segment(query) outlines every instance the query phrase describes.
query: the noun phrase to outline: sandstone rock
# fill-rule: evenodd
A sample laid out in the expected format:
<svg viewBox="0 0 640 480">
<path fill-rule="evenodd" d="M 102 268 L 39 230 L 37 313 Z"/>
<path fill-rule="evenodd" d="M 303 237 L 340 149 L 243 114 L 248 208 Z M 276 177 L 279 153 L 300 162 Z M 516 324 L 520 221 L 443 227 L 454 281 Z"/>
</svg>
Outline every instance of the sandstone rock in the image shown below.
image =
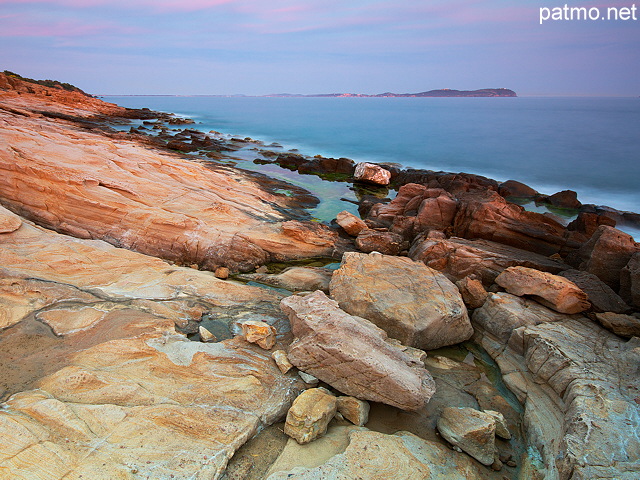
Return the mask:
<svg viewBox="0 0 640 480">
<path fill-rule="evenodd" d="M 506 289 L 509 293 L 520 296 L 529 295 L 540 303 L 561 313 L 573 314 L 582 312 L 590 308 L 587 295 L 572 282 L 563 277 L 525 267 L 516 266 L 505 269 L 496 279 L 496 283 Z"/>
<path fill-rule="evenodd" d="M 459 343 L 470 338 L 473 332 L 464 303 L 457 288 L 443 275 L 419 262 L 415 262 L 405 257 L 394 257 L 373 253 L 368 255 L 349 251 L 343 257 L 341 267 L 335 272 L 330 285 L 331 296 L 337 300 L 342 309 L 353 315 L 368 319 L 404 344 L 426 350 Z"/>
<path fill-rule="evenodd" d="M 595 275 L 587 272 L 572 269 L 561 272 L 559 275 L 566 278 L 576 284 L 581 290 L 587 294 L 588 300 L 596 312 L 609 312 L 624 313 L 629 311 L 630 307 L 606 284 Z"/>
<path fill-rule="evenodd" d="M 11 210 L 46 227 L 81 238 L 102 239 L 116 245 L 186 265 L 195 264 L 211 269 L 221 266 L 247 271 L 271 260 L 333 255 L 339 237 L 328 227 L 290 219 L 296 216 L 284 213 L 295 205 L 296 199 L 265 192 L 249 174 L 227 169 L 215 169 L 134 142 L 108 137 L 95 131 L 84 130 L 41 116 L 26 117 L 0 110 L 0 188 L 2 204 Z"/>
<path fill-rule="evenodd" d="M 596 231 L 600 225 L 607 225 L 612 227 L 616 227 L 616 221 L 606 216 L 588 212 L 580 212 L 575 220 L 574 220 L 567 225 L 567 229 L 570 230 L 579 232 L 590 238 Z"/>
<path fill-rule="evenodd" d="M 36 315 L 37 319 L 49 325 L 56 335 L 68 335 L 81 330 L 89 329 L 106 317 L 106 311 L 99 308 L 91 307 L 83 307 L 78 309 L 62 308 L 56 308 L 41 312 Z"/>
<path fill-rule="evenodd" d="M 355 241 L 356 247 L 361 251 L 366 253 L 377 252 L 388 255 L 398 255 L 403 248 L 404 240 L 401 235 L 392 232 L 367 229 L 361 231 L 358 235 Z"/>
<path fill-rule="evenodd" d="M 473 309 L 480 308 L 484 303 L 488 294 L 483 285 L 482 282 L 474 278 L 469 277 L 465 277 L 457 282 L 456 283 L 464 302 L 467 307 Z"/>
<path fill-rule="evenodd" d="M 545 198 L 545 202 L 557 207 L 571 209 L 578 209 L 583 205 L 578 201 L 576 192 L 571 190 L 563 190 L 565 191 L 558 192 Z"/>
<path fill-rule="evenodd" d="M 357 236 L 362 230 L 368 228 L 365 222 L 359 218 L 347 211 L 343 211 L 337 214 L 336 220 L 339 226 L 343 228 L 349 235 L 353 236 Z"/>
<path fill-rule="evenodd" d="M 319 379 L 314 376 L 303 371 L 299 371 L 298 374 L 300 377 L 305 383 L 307 385 L 315 386 L 319 384 Z"/>
<path fill-rule="evenodd" d="M 537 191 L 525 184 L 514 180 L 508 180 L 500 184 L 498 190 L 500 194 L 504 197 L 512 197 L 531 198 L 535 197 L 538 193 Z"/>
<path fill-rule="evenodd" d="M 21 227 L 22 221 L 19 216 L 16 215 L 12 212 L 1 206 L 0 207 L 0 234 L 6 233 L 10 233 Z"/>
<path fill-rule="evenodd" d="M 367 163 L 358 163 L 355 168 L 354 176 L 354 180 L 357 181 L 379 185 L 388 185 L 390 182 L 391 175 L 389 171 L 375 164 Z"/>
<path fill-rule="evenodd" d="M 503 414 L 499 412 L 491 410 L 483 410 L 483 412 L 489 415 L 494 419 L 496 426 L 495 434 L 499 437 L 505 439 L 509 440 L 512 436 L 508 428 L 507 423 L 505 419 Z"/>
<path fill-rule="evenodd" d="M 640 247 L 631 236 L 612 227 L 601 225 L 588 242 L 568 258 L 580 269 L 596 275 L 615 291 L 619 291 L 621 270 L 626 266 L 633 255 L 640 251 Z"/>
<path fill-rule="evenodd" d="M 608 312 L 606 313 L 596 313 L 595 316 L 600 324 L 605 328 L 619 336 L 626 338 L 634 337 L 640 337 L 640 319 L 633 316 Z"/>
<path fill-rule="evenodd" d="M 508 202 L 496 192 L 490 191 L 479 192 L 475 191 L 458 196 L 458 209 L 454 223 L 453 232 L 455 236 L 471 239 L 480 238 L 504 244 L 544 255 L 551 255 L 560 251 L 567 243 L 565 236 L 565 227 L 556 221 L 540 213 L 526 211 L 520 206 Z"/>
<path fill-rule="evenodd" d="M 409 253 L 410 258 L 424 262 L 428 266 L 444 273 L 450 278 L 460 280 L 467 276 L 474 275 L 487 287 L 494 283 L 496 277 L 505 269 L 512 266 L 524 266 L 556 274 L 569 268 L 569 266 L 550 258 L 520 249 L 485 240 L 469 240 L 453 237 L 447 240 L 429 239 L 415 242 Z"/>
<path fill-rule="evenodd" d="M 502 292 L 495 294 L 489 294 L 485 304 L 474 312 L 472 318 L 473 328 L 488 332 L 499 341 L 502 345 L 506 345 L 510 340 L 515 330 L 521 327 L 548 322 L 555 322 L 565 319 L 566 315 L 555 312 L 533 301 Z"/>
<path fill-rule="evenodd" d="M 207 343 L 214 342 L 218 341 L 214 334 L 212 334 L 209 330 L 202 326 L 199 326 L 198 329 L 201 341 Z"/>
<path fill-rule="evenodd" d="M 481 463 L 488 466 L 492 464 L 496 455 L 495 438 L 496 425 L 493 415 L 470 408 L 463 408 L 449 407 L 444 409 L 437 423 L 438 430 L 443 437 L 453 445 L 458 447 L 476 459 Z"/>
<path fill-rule="evenodd" d="M 340 310 L 337 302 L 329 299 L 322 292 L 318 291 L 304 297 L 291 296 L 281 300 L 281 308 L 289 317 L 295 339 L 288 351 L 289 360 L 300 369 L 315 376 L 345 394 L 363 399 L 385 403 L 407 410 L 417 410 L 427 402 L 434 392 L 434 383 L 428 372 L 419 366 L 415 360 L 387 341 L 385 332 L 366 320 L 352 316 Z"/>
<path fill-rule="evenodd" d="M 281 372 L 285 374 L 294 367 L 289 361 L 285 351 L 283 350 L 274 350 L 271 355 Z"/>
<path fill-rule="evenodd" d="M 237 275 L 241 279 L 250 280 L 295 292 L 321 290 L 329 292 L 329 284 L 333 272 L 325 268 L 317 267 L 290 267 L 278 274 L 266 274 L 262 273 L 244 274 Z"/>
<path fill-rule="evenodd" d="M 364 426 L 368 420 L 370 407 L 368 402 L 349 396 L 341 396 L 337 398 L 337 410 L 342 416 L 355 425 L 360 426 Z"/>
<path fill-rule="evenodd" d="M 300 444 L 309 443 L 326 432 L 328 424 L 333 418 L 337 410 L 337 402 L 336 397 L 327 392 L 326 390 L 318 388 L 313 388 L 305 391 L 296 398 L 288 412 L 284 429 L 285 434 L 293 438 Z"/>
<path fill-rule="evenodd" d="M 265 350 L 270 350 L 276 344 L 276 329 L 267 323 L 262 321 L 257 321 L 249 320 L 251 321 L 246 321 L 240 324 L 245 340 L 250 343 L 255 343 Z"/>
<path fill-rule="evenodd" d="M 215 270 L 214 274 L 216 278 L 223 279 L 223 280 L 228 278 L 230 273 L 229 269 L 226 267 L 219 267 Z"/>
<path fill-rule="evenodd" d="M 631 258 L 627 264 L 622 270 L 620 279 L 621 283 L 620 293 L 623 298 L 640 310 L 640 253 L 635 253 Z"/>
<path fill-rule="evenodd" d="M 333 456 L 320 466 L 310 468 L 306 467 L 299 467 L 286 471 L 272 473 L 266 480 L 369 479 L 435 480 L 439 479 L 456 480 L 478 480 L 484 477 L 480 469 L 471 458 L 461 455 L 451 455 L 450 449 L 440 443 L 424 440 L 408 432 L 401 431 L 391 435 L 365 430 L 352 430 L 349 434 L 350 441 L 344 452 Z"/>
</svg>

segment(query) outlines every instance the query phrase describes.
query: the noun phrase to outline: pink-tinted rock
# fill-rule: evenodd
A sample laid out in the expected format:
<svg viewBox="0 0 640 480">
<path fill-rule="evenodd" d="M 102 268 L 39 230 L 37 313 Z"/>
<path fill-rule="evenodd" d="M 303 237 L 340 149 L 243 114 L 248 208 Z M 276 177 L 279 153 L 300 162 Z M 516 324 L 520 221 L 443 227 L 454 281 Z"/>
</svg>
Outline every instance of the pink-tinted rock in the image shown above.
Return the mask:
<svg viewBox="0 0 640 480">
<path fill-rule="evenodd" d="M 0 234 L 5 233 L 10 233 L 16 230 L 21 227 L 22 222 L 21 218 L 10 211 L 1 206 L 0 207 Z"/>
<path fill-rule="evenodd" d="M 363 399 L 385 403 L 406 410 L 418 410 L 428 401 L 435 391 L 435 384 L 429 373 L 414 359 L 388 340 L 386 333 L 367 320 L 350 315 L 340 309 L 337 302 L 330 299 L 322 292 L 317 291 L 305 296 L 291 296 L 281 300 L 281 308 L 288 315 L 295 338 L 288 351 L 288 359 L 301 370 L 310 374 L 327 383 L 344 394 Z"/>
<path fill-rule="evenodd" d="M 509 180 L 500 184 L 498 191 L 503 197 L 514 197 L 531 198 L 535 197 L 538 193 L 537 191 L 525 184 L 514 180 Z"/>
<path fill-rule="evenodd" d="M 475 278 L 466 277 L 456 283 L 465 304 L 469 308 L 473 309 L 480 308 L 484 303 L 488 294 L 481 281 L 480 281 Z"/>
<path fill-rule="evenodd" d="M 591 307 L 587 295 L 572 282 L 563 277 L 529 268 L 517 266 L 505 269 L 496 279 L 496 283 L 506 289 L 509 293 L 520 296 L 528 295 L 544 305 L 561 313 L 572 314 L 583 312 Z"/>
<path fill-rule="evenodd" d="M 390 183 L 391 173 L 387 170 L 378 165 L 369 163 L 358 163 L 356 166 L 354 176 L 354 180 L 357 181 L 379 185 L 387 185 Z"/>
<path fill-rule="evenodd" d="M 363 230 L 367 228 L 367 226 L 365 222 L 359 218 L 347 211 L 343 211 L 337 214 L 336 220 L 339 226 L 343 228 L 348 234 L 352 236 L 356 236 Z"/>
<path fill-rule="evenodd" d="M 402 236 L 396 233 L 385 231 L 380 231 L 369 229 L 361 231 L 357 237 L 355 243 L 357 248 L 364 253 L 377 252 L 389 255 L 397 255 L 402 251 L 403 247 L 407 247 Z"/>
</svg>

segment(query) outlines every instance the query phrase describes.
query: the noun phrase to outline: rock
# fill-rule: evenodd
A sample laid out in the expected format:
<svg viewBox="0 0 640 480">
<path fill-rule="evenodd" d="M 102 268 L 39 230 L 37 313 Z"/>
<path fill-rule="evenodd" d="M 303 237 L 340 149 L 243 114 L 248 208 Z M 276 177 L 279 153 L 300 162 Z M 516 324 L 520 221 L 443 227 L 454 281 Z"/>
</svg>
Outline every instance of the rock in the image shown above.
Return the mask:
<svg viewBox="0 0 640 480">
<path fill-rule="evenodd" d="M 583 205 L 578 201 L 576 192 L 569 190 L 563 190 L 565 191 L 558 192 L 550 196 L 545 198 L 545 202 L 557 207 L 569 209 L 578 209 Z"/>
<path fill-rule="evenodd" d="M 361 231 L 358 235 L 355 242 L 357 248 L 364 253 L 377 252 L 387 255 L 398 255 L 404 247 L 404 238 L 400 235 L 392 232 L 367 229 Z"/>
<path fill-rule="evenodd" d="M 350 430 L 349 435 L 349 443 L 343 453 L 333 455 L 324 463 L 315 467 L 298 467 L 285 471 L 273 472 L 266 480 L 365 479 L 436 480 L 440 479 L 455 480 L 478 480 L 484 477 L 480 469 L 471 458 L 461 455 L 452 455 L 449 448 L 437 442 L 424 440 L 408 432 L 401 431 L 391 435 L 365 430 Z"/>
<path fill-rule="evenodd" d="M 251 320 L 249 321 L 245 321 L 240 324 L 245 340 L 250 343 L 255 343 L 265 350 L 270 350 L 276 344 L 276 329 L 267 323 L 262 321 L 255 321 Z"/>
<path fill-rule="evenodd" d="M 567 259 L 580 269 L 596 275 L 615 291 L 619 291 L 621 270 L 626 266 L 633 255 L 640 251 L 640 247 L 631 236 L 612 227 L 602 225 L 598 228 L 589 241 L 576 252 L 572 253 Z"/>
<path fill-rule="evenodd" d="M 271 355 L 275 362 L 278 367 L 283 374 L 285 374 L 294 367 L 289 361 L 285 351 L 283 350 L 274 350 Z"/>
<path fill-rule="evenodd" d="M 385 403 L 406 410 L 416 410 L 421 408 L 433 394 L 435 385 L 429 373 L 411 357 L 387 341 L 387 336 L 385 332 L 364 319 L 352 316 L 340 310 L 338 304 L 319 291 L 305 296 L 291 296 L 281 300 L 281 308 L 288 315 L 295 338 L 288 351 L 289 360 L 301 370 L 311 374 L 343 393 L 357 398 Z"/>
<path fill-rule="evenodd" d="M 492 415 L 470 408 L 463 408 L 449 407 L 444 409 L 437 423 L 438 432 L 452 445 L 457 446 L 483 464 L 489 466 L 493 464 L 496 455 L 495 436 L 496 424 Z"/>
<path fill-rule="evenodd" d="M 484 303 L 488 294 L 481 281 L 480 281 L 475 278 L 465 277 L 455 283 L 458 288 L 465 304 L 468 308 L 473 309 L 480 308 Z"/>
<path fill-rule="evenodd" d="M 586 272 L 573 269 L 561 272 L 559 275 L 566 278 L 577 285 L 581 290 L 587 294 L 588 300 L 596 312 L 606 312 L 625 313 L 629 311 L 630 307 L 606 284 L 599 279 L 596 275 Z"/>
<path fill-rule="evenodd" d="M 500 184 L 498 191 L 501 196 L 506 197 L 532 198 L 539 194 L 537 191 L 523 183 L 513 180 L 509 180 Z"/>
<path fill-rule="evenodd" d="M 239 279 L 249 280 L 284 289 L 295 292 L 321 290 L 327 292 L 329 291 L 329 284 L 333 272 L 329 269 L 318 267 L 290 267 L 277 274 L 267 274 L 263 273 L 243 274 L 238 275 Z"/>
<path fill-rule="evenodd" d="M 53 331 L 56 335 L 69 335 L 79 331 L 89 329 L 106 317 L 108 311 L 98 308 L 92 307 L 72 308 L 55 308 L 35 314 L 37 319 L 50 326 Z"/>
<path fill-rule="evenodd" d="M 567 225 L 568 230 L 580 232 L 590 238 L 596 231 L 600 225 L 607 225 L 612 227 L 616 227 L 616 221 L 606 216 L 588 212 L 580 212 L 575 220 L 574 220 Z"/>
<path fill-rule="evenodd" d="M 499 437 L 507 440 L 511 439 L 512 436 L 508 428 L 507 423 L 505 419 L 503 414 L 499 412 L 491 410 L 483 410 L 483 412 L 489 415 L 494 419 L 496 426 L 495 434 Z"/>
<path fill-rule="evenodd" d="M 284 429 L 285 434 L 293 438 L 300 444 L 310 443 L 315 439 L 325 434 L 328 424 L 333 418 L 337 410 L 337 402 L 336 397 L 327 392 L 326 390 L 318 388 L 312 388 L 301 393 L 294 401 L 288 412 Z"/>
<path fill-rule="evenodd" d="M 457 288 L 443 275 L 419 262 L 415 262 L 405 257 L 395 257 L 374 253 L 368 255 L 349 251 L 343 257 L 341 267 L 335 272 L 330 285 L 331 295 L 347 313 L 368 319 L 405 345 L 427 350 L 458 343 L 469 339 L 473 332 L 464 303 Z"/>
<path fill-rule="evenodd" d="M 216 278 L 223 279 L 223 280 L 228 278 L 230 273 L 229 269 L 226 267 L 219 267 L 215 270 L 214 274 Z"/>
<path fill-rule="evenodd" d="M 484 305 L 474 311 L 472 318 L 473 328 L 488 332 L 499 341 L 502 346 L 510 342 L 513 332 L 521 327 L 547 322 L 554 322 L 566 319 L 566 315 L 555 312 L 531 300 L 502 292 L 502 293 L 490 293 Z"/>
<path fill-rule="evenodd" d="M 209 330 L 202 326 L 198 326 L 198 332 L 200 336 L 201 341 L 207 343 L 217 342 L 217 339 Z"/>
<path fill-rule="evenodd" d="M 487 287 L 494 283 L 496 277 L 505 269 L 512 266 L 524 266 L 556 274 L 571 267 L 550 258 L 520 249 L 485 240 L 469 240 L 453 237 L 447 240 L 429 238 L 421 241 L 417 239 L 409 252 L 410 258 L 424 262 L 428 266 L 446 274 L 450 279 L 459 280 L 471 275 L 475 275 Z"/>
<path fill-rule="evenodd" d="M 640 253 L 635 253 L 630 259 L 626 266 L 621 270 L 620 283 L 621 281 L 620 293 L 623 298 L 638 309 L 640 309 Z"/>
<path fill-rule="evenodd" d="M 390 182 L 391 175 L 389 171 L 377 165 L 364 162 L 366 163 L 358 163 L 355 168 L 354 177 L 355 181 L 363 182 L 378 185 L 388 185 Z"/>
<path fill-rule="evenodd" d="M 298 372 L 298 373 L 300 377 L 305 383 L 305 384 L 314 386 L 318 385 L 319 381 L 316 377 L 305 372 L 301 371 Z"/>
<path fill-rule="evenodd" d="M 591 307 L 587 295 L 572 282 L 563 277 L 525 267 L 516 266 L 505 269 L 496 279 L 496 283 L 506 289 L 509 293 L 520 296 L 527 295 L 531 296 L 540 303 L 561 313 L 573 314 L 583 312 Z"/>
<path fill-rule="evenodd" d="M 458 196 L 458 208 L 453 227 L 453 235 L 469 239 L 481 238 L 548 256 L 558 252 L 568 244 L 565 235 L 565 227 L 551 218 L 540 213 L 525 211 L 523 207 L 508 202 L 495 191 L 474 191 Z"/>
<path fill-rule="evenodd" d="M 356 216 L 347 211 L 343 211 L 337 214 L 336 220 L 339 226 L 343 228 L 350 236 L 356 236 L 364 229 L 368 228 L 365 222 Z"/>
<path fill-rule="evenodd" d="M 595 316 L 600 324 L 605 328 L 619 336 L 626 338 L 636 337 L 640 337 L 640 319 L 634 316 L 609 312 L 605 313 L 596 313 Z"/>
<path fill-rule="evenodd" d="M 368 420 L 370 407 L 368 402 L 349 396 L 341 396 L 337 398 L 337 411 L 345 418 L 356 426 L 364 426 Z"/>
<path fill-rule="evenodd" d="M 22 221 L 20 217 L 12 212 L 1 206 L 0 207 L 0 234 L 13 232 L 21 227 Z"/>
<path fill-rule="evenodd" d="M 48 228 L 84 239 L 102 239 L 115 245 L 185 265 L 197 264 L 205 270 L 225 266 L 235 271 L 248 271 L 269 261 L 333 255 L 338 239 L 337 233 L 327 226 L 291 219 L 299 217 L 296 198 L 271 194 L 261 187 L 255 177 L 237 170 L 208 168 L 204 165 L 149 146 L 107 136 L 97 130 L 83 129 L 40 115 L 27 117 L 2 110 L 0 121 L 0 199 L 6 208 Z M 32 108 L 44 112 L 50 106 L 31 103 Z M 2 104 L 8 101 L 3 94 Z M 173 193 L 167 200 L 167 192 Z"/>
</svg>

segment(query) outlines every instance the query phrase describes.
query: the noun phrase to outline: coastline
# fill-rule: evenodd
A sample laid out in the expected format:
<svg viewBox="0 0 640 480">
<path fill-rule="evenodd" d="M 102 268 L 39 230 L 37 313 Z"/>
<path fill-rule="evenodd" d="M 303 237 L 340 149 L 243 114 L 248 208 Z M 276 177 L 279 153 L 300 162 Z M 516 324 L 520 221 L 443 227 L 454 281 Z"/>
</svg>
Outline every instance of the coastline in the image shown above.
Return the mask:
<svg viewBox="0 0 640 480">
<path fill-rule="evenodd" d="M 197 131 L 189 120 L 145 110 L 132 111 L 82 98 L 51 99 L 57 91 L 19 93 L 0 90 L 0 171 L 0 283 L 0 363 L 10 366 L 2 378 L 0 422 L 1 467 L 14 476 L 47 474 L 51 478 L 103 478 L 104 469 L 127 480 L 141 477 L 217 479 L 236 473 L 246 479 L 315 478 L 336 474 L 346 478 L 379 474 L 381 457 L 394 475 L 489 480 L 508 478 L 631 478 L 637 472 L 638 452 L 620 445 L 640 445 L 635 420 L 638 416 L 637 337 L 640 332 L 640 245 L 612 226 L 614 212 L 580 207 L 573 191 L 544 197 L 519 182 L 499 182 L 479 175 L 406 169 L 394 164 L 356 165 L 351 159 L 301 155 L 251 139 Z M 306 174 L 326 185 L 353 186 L 358 215 L 340 212 L 331 226 L 312 220 L 308 210 L 319 202 L 310 191 L 242 168 L 242 162 Z M 329 406 L 322 419 L 307 420 L 314 433 L 337 445 L 327 447 L 322 438 L 305 445 L 292 417 L 308 393 Z M 459 425 L 479 416 L 490 441 L 480 448 L 457 442 L 441 420 L 451 414 Z M 537 199 L 579 214 L 570 226 L 512 203 L 513 198 Z M 359 406 L 358 419 L 348 409 L 336 415 L 338 400 Z M 284 418 L 286 436 L 275 431 Z M 125 129 L 130 118 L 140 125 Z"/>
</svg>

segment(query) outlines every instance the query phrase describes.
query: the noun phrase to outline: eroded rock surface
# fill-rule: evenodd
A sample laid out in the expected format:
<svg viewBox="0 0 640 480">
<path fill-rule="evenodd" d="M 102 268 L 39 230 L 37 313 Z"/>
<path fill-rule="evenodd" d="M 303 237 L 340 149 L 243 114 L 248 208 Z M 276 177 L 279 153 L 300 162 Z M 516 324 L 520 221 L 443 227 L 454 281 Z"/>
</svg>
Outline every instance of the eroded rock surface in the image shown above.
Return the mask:
<svg viewBox="0 0 640 480">
<path fill-rule="evenodd" d="M 340 268 L 334 273 L 330 286 L 331 295 L 340 305 L 342 309 L 353 315 L 366 318 L 406 345 L 426 350 L 459 343 L 468 339 L 473 332 L 464 303 L 456 286 L 443 275 L 419 262 L 403 257 L 395 257 L 373 253 L 368 255 L 351 252 L 345 254 Z"/>
<path fill-rule="evenodd" d="M 281 300 L 281 308 L 288 315 L 295 338 L 288 351 L 289 361 L 303 371 L 309 373 L 345 394 L 362 399 L 385 403 L 406 410 L 416 410 L 422 407 L 433 394 L 435 385 L 429 373 L 416 360 L 388 341 L 386 333 L 365 319 L 350 315 L 339 308 L 338 303 L 330 299 L 323 292 L 318 291 L 305 296 L 291 296 Z"/>
</svg>

